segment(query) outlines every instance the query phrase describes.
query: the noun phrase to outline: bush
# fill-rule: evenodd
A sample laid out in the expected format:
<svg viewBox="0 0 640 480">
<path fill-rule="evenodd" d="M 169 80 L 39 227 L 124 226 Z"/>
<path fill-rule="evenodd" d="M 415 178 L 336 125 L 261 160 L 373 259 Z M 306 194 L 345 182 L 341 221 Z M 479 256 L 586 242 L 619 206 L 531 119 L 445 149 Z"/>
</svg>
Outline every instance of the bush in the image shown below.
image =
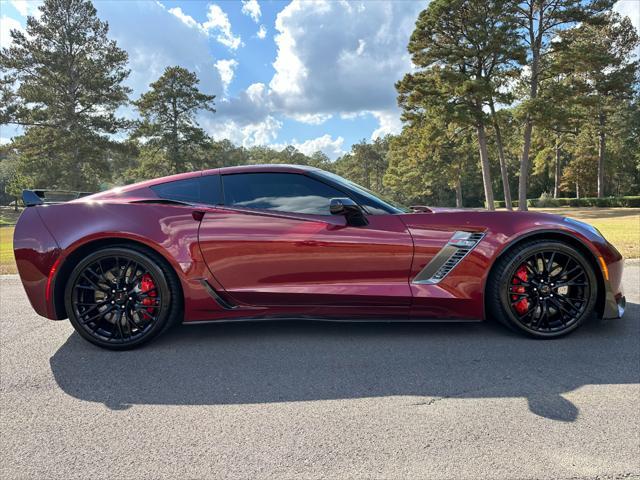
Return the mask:
<svg viewBox="0 0 640 480">
<path fill-rule="evenodd" d="M 536 206 L 545 208 L 546 207 L 553 207 L 557 206 L 557 202 L 555 202 L 555 200 L 552 195 L 546 192 L 543 192 L 536 203 Z M 533 202 L 533 200 L 530 201 Z"/>
<path fill-rule="evenodd" d="M 599 198 L 594 197 L 576 198 L 552 198 L 548 193 L 543 193 L 539 199 L 527 199 L 527 206 L 533 208 L 585 207 L 613 208 L 622 207 L 640 207 L 640 196 L 609 197 Z M 505 202 L 503 201 L 495 201 L 496 208 L 505 208 Z M 518 207 L 518 200 L 512 201 L 514 209 Z"/>
</svg>

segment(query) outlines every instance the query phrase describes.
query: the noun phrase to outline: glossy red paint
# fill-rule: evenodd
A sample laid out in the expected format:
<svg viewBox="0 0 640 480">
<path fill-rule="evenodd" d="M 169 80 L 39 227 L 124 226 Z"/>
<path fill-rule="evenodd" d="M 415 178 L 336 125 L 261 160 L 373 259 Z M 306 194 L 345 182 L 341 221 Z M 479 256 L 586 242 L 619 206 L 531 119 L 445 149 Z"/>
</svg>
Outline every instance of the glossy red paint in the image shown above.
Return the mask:
<svg viewBox="0 0 640 480">
<path fill-rule="evenodd" d="M 408 274 L 413 255 L 413 243 L 405 225 L 398 217 L 391 215 L 372 216 L 367 228 L 348 227 L 343 216 L 302 215 L 272 212 L 262 213 L 248 210 L 212 209 L 206 212 L 200 230 L 200 244 L 204 258 L 216 279 L 237 303 L 253 305 L 288 306 L 366 306 L 395 307 L 393 311 L 407 313 L 411 302 Z"/>
<path fill-rule="evenodd" d="M 183 174 L 107 191 L 65 204 L 27 207 L 16 226 L 14 242 L 18 270 L 32 306 L 40 315 L 54 319 L 66 318 L 61 298 L 71 266 L 92 249 L 108 243 L 132 242 L 159 253 L 178 275 L 184 298 L 184 322 L 192 322 L 257 318 L 281 318 L 482 320 L 484 316 L 484 289 L 491 267 L 501 254 L 522 238 L 564 235 L 589 254 L 602 278 L 604 316 L 610 316 L 621 295 L 622 256 L 600 236 L 555 216 L 537 213 L 469 211 L 432 208 L 424 212 L 367 216 L 369 223 L 366 227 L 348 226 L 343 216 L 308 215 L 198 204 L 194 205 L 139 203 L 159 199 L 150 186 L 174 180 L 242 172 L 273 171 L 306 174 L 309 169 L 292 166 L 246 166 Z M 417 284 L 412 280 L 446 244 L 457 230 L 485 234 L 477 246 L 438 284 Z M 597 258 L 602 256 L 608 268 L 609 280 L 603 277 Z M 47 299 L 47 283 L 55 263 L 51 280 L 51 298 Z"/>
</svg>

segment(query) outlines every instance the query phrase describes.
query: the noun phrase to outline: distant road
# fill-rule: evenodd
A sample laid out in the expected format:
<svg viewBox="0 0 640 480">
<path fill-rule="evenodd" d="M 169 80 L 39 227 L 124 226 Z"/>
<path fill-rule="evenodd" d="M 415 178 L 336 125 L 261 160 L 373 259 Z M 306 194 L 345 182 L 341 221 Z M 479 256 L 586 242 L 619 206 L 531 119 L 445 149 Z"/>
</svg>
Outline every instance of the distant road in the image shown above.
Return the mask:
<svg viewBox="0 0 640 480">
<path fill-rule="evenodd" d="M 0 477 L 46 479 L 129 478 L 136 479 L 191 478 L 285 479 L 324 478 L 578 479 L 637 478 L 640 474 L 640 265 L 636 261 L 627 266 L 625 280 L 629 310 L 622 321 L 592 322 L 565 339 L 534 342 L 491 324 L 432 325 L 418 324 L 340 324 L 293 322 L 204 325 L 178 328 L 143 349 L 121 353 L 107 352 L 82 341 L 67 322 L 52 322 L 34 315 L 16 276 L 0 276 Z"/>
</svg>

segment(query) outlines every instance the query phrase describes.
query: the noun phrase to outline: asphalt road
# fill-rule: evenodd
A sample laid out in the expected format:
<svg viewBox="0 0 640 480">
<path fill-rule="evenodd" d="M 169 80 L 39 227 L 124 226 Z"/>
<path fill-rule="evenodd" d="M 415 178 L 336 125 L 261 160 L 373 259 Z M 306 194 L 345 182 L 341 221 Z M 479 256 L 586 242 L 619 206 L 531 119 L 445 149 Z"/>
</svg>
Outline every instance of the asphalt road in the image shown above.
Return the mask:
<svg viewBox="0 0 640 480">
<path fill-rule="evenodd" d="M 91 346 L 74 333 L 68 322 L 51 322 L 33 314 L 17 277 L 0 277 L 0 478 L 50 478 L 278 478 L 468 478 L 640 478 L 640 267 L 638 263 L 627 265 L 625 283 L 629 308 L 623 321 L 594 321 L 563 340 L 534 342 L 491 324 L 430 325 L 422 324 L 341 324 L 292 322 L 206 325 L 177 328 L 147 347 L 132 352 L 112 353 Z"/>
</svg>

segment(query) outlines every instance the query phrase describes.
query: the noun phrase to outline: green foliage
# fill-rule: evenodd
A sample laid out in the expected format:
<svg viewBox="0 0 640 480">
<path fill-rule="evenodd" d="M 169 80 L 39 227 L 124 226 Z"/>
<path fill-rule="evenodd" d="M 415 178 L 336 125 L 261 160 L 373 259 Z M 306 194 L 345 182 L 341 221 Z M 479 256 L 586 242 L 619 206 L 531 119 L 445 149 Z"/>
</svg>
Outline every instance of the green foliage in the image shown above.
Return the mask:
<svg viewBox="0 0 640 480">
<path fill-rule="evenodd" d="M 373 190 L 381 193 L 384 191 L 383 178 L 388 167 L 388 162 L 386 157 L 389 146 L 389 137 L 376 138 L 370 145 L 364 138 L 358 143 L 353 145 L 350 153 L 338 159 L 332 167 L 336 173 L 349 179 L 356 183 Z"/>
<path fill-rule="evenodd" d="M 197 150 L 205 146 L 209 138 L 202 128 L 198 126 L 195 120 L 196 113 L 202 110 L 215 112 L 213 101 L 216 95 L 208 95 L 199 91 L 198 86 L 199 81 L 196 74 L 181 67 L 166 67 L 162 76 L 150 85 L 150 90 L 133 103 L 136 107 L 142 119 L 137 125 L 133 135 L 133 139 L 141 139 L 143 143 L 140 174 L 144 174 L 152 166 L 159 169 L 156 173 L 168 174 L 184 172 L 190 169 L 192 157 L 197 156 Z"/>
<path fill-rule="evenodd" d="M 490 105 L 493 111 L 494 102 L 508 103 L 512 100 L 511 93 L 504 88 L 517 74 L 519 65 L 525 61 L 524 48 L 518 33 L 513 3 L 509 0 L 491 0 L 480 2 L 469 0 L 434 0 L 420 15 L 408 46 L 416 72 L 407 74 L 396 86 L 399 93 L 398 101 L 403 110 L 403 119 L 410 125 L 423 124 L 431 120 L 444 121 L 446 125 L 453 123 L 460 127 L 472 127 L 476 130 L 485 195 L 489 208 L 493 208 L 493 188 L 486 133 L 485 107 Z M 461 191 L 458 187 L 458 204 Z"/>
<path fill-rule="evenodd" d="M 108 25 L 97 18 L 94 6 L 88 0 L 45 0 L 40 8 L 41 18 L 28 17 L 25 33 L 14 29 L 10 33 L 13 41 L 10 47 L 1 50 L 0 62 L 2 105 L 0 109 L 0 121 L 24 126 L 25 133 L 13 143 L 24 164 L 22 172 L 29 175 L 35 183 L 43 183 L 48 186 L 78 190 L 95 188 L 108 169 L 105 153 L 112 145 L 111 135 L 126 126 L 126 122 L 115 114 L 116 109 L 127 102 L 129 90 L 121 84 L 129 73 L 127 66 L 128 55 L 107 37 Z"/>
<path fill-rule="evenodd" d="M 25 132 L 0 149 L 0 188 L 3 202 L 27 187 L 93 190 L 184 171 L 263 163 L 310 165 L 332 171 L 368 188 L 406 204 L 481 206 L 495 188 L 498 197 L 521 184 L 520 194 L 537 197 L 526 201 L 529 206 L 638 206 L 637 194 L 640 190 L 640 65 L 633 53 L 638 46 L 638 36 L 628 21 L 610 12 L 613 0 L 433 0 L 418 18 L 408 46 L 415 68 L 396 84 L 404 125 L 401 134 L 358 143 L 333 163 L 322 151 L 307 155 L 292 146 L 276 149 L 266 146 L 243 147 L 226 140 L 212 140 L 197 122 L 198 112 L 214 112 L 214 96 L 200 91 L 197 74 L 178 66 L 170 66 L 134 104 L 140 119 L 132 123 L 116 116 L 116 109 L 128 103 L 129 90 L 122 85 L 128 74 L 126 53 L 108 38 L 108 25 L 98 19 L 90 0 L 45 0 L 40 18 L 28 18 L 26 33 L 11 31 L 12 46 L 0 52 L 0 123 L 20 124 Z M 525 149 L 533 165 L 523 169 Z M 115 134 L 128 129 L 132 134 L 124 140 Z M 611 196 L 597 199 L 600 185 Z"/>
<path fill-rule="evenodd" d="M 597 197 L 571 198 L 553 198 L 549 196 L 545 196 L 545 198 L 527 200 L 528 207 L 543 208 L 581 207 L 616 208 L 636 208 L 640 207 L 640 196 L 605 197 L 601 198 Z M 496 201 L 496 208 L 504 208 L 504 201 Z M 516 199 L 515 206 L 519 203 Z"/>
</svg>

